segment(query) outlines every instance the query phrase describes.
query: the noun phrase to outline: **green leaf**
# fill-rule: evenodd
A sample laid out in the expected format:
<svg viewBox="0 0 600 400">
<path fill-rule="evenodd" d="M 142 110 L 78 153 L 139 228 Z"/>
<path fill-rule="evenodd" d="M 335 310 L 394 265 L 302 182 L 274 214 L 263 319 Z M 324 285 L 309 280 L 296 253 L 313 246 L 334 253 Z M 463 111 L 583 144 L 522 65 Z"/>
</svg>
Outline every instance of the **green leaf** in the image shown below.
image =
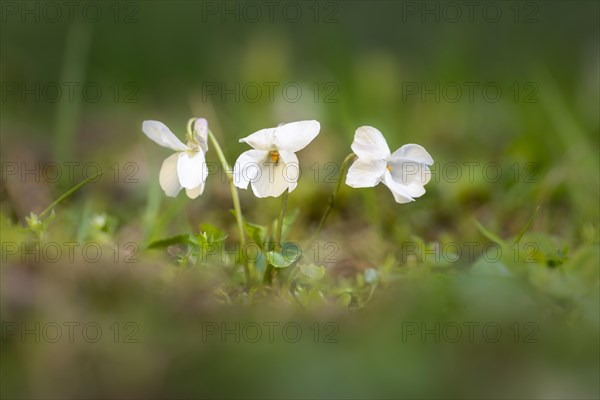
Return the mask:
<svg viewBox="0 0 600 400">
<path fill-rule="evenodd" d="M 281 253 L 274 251 L 270 251 L 266 253 L 266 258 L 268 262 L 276 268 L 286 268 L 292 265 L 295 259 L 291 259 L 287 256 Z"/>
<path fill-rule="evenodd" d="M 287 237 L 291 227 L 295 221 L 299 213 L 299 209 L 294 209 L 289 212 L 284 216 L 282 228 L 281 239 L 282 244 Z M 278 219 L 275 219 L 272 223 L 272 232 L 276 232 L 278 221 Z"/>
<path fill-rule="evenodd" d="M 192 250 L 194 250 L 197 254 L 204 246 L 205 248 L 208 244 L 207 240 L 205 237 L 200 234 L 190 234 L 188 238 L 188 244 Z"/>
<path fill-rule="evenodd" d="M 302 253 L 300 248 L 297 244 L 293 243 L 288 243 L 284 244 L 281 252 L 287 260 L 292 260 L 292 262 L 296 262 L 299 258 Z"/>
<path fill-rule="evenodd" d="M 200 226 L 201 234 L 198 236 L 204 238 L 207 244 L 212 244 L 221 242 L 225 240 L 229 236 L 230 235 L 219 228 L 211 224 L 205 223 Z"/>
<path fill-rule="evenodd" d="M 337 298 L 336 303 L 344 307 L 349 307 L 350 304 L 352 300 L 352 296 L 351 293 L 343 293 Z"/>
<path fill-rule="evenodd" d="M 318 280 L 324 277 L 326 272 L 325 268 L 322 266 L 317 266 L 313 264 L 310 264 L 306 265 L 300 265 L 299 267 L 302 274 L 313 280 Z"/>
<path fill-rule="evenodd" d="M 246 233 L 259 247 L 260 249 L 264 251 L 264 243 L 266 239 L 267 231 L 267 227 L 262 225 L 255 224 L 247 222 L 244 217 L 243 221 L 244 225 L 244 229 Z M 230 210 L 233 216 L 237 216 L 235 210 Z"/>
<path fill-rule="evenodd" d="M 259 252 L 254 261 L 254 267 L 256 272 L 261 276 L 263 275 L 266 269 L 267 263 L 265 253 L 261 252 Z"/>
<path fill-rule="evenodd" d="M 245 222 L 244 227 L 246 232 L 253 241 L 256 242 L 261 250 L 265 250 L 263 248 L 267 233 L 267 228 L 264 226 L 256 224 Z"/>
<path fill-rule="evenodd" d="M 509 269 L 506 265 L 499 261 L 491 261 L 481 257 L 472 265 L 470 269 L 470 273 L 476 275 L 486 275 L 507 277 L 513 275 Z"/>
<path fill-rule="evenodd" d="M 186 234 L 179 235 L 151 242 L 147 247 L 149 249 L 154 249 L 165 248 L 177 244 L 182 244 L 187 245 L 192 235 Z"/>
<path fill-rule="evenodd" d="M 281 240 L 284 241 L 287 236 L 289 232 L 291 227 L 299 214 L 299 209 L 297 208 L 285 214 L 283 221 L 282 230 Z"/>
</svg>

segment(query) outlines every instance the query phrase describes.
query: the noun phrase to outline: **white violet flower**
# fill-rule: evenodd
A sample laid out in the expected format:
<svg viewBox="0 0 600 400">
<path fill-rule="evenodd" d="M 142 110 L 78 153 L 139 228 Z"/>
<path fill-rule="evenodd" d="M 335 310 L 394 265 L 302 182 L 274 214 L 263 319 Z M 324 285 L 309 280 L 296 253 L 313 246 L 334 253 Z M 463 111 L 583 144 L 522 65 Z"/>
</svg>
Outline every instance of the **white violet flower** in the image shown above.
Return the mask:
<svg viewBox="0 0 600 400">
<path fill-rule="evenodd" d="M 415 144 L 407 144 L 401 147 L 392 154 L 381 132 L 372 126 L 362 126 L 356 130 L 354 140 L 351 147 L 353 151 L 358 157 L 349 169 L 347 175 L 346 184 L 355 188 L 373 187 L 382 182 L 390 189 L 397 203 L 408 203 L 421 196 L 425 193 L 424 185 L 428 183 L 431 177 L 431 172 L 429 168 L 434 162 L 431 156 L 422 146 Z"/>
<path fill-rule="evenodd" d="M 299 175 L 299 166 L 298 159 L 295 153 L 307 146 L 318 134 L 320 130 L 320 122 L 313 120 L 290 122 L 274 128 L 262 129 L 240 140 L 254 148 L 245 152 L 240 155 L 235 164 L 233 173 L 235 186 L 242 189 L 247 189 L 250 182 L 254 195 L 260 198 L 267 197 L 278 197 L 287 189 L 290 193 L 296 188 Z"/>
<path fill-rule="evenodd" d="M 143 121 L 142 129 L 146 136 L 159 145 L 177 152 L 164 160 L 159 175 L 159 184 L 168 197 L 176 197 L 182 188 L 186 188 L 186 193 L 189 198 L 194 199 L 203 193 L 208 171 L 205 160 L 205 154 L 208 150 L 208 124 L 206 119 L 200 118 L 194 121 L 192 137 L 188 137 L 187 144 L 182 143 L 171 131 L 168 127 L 161 122 L 150 120 Z"/>
</svg>

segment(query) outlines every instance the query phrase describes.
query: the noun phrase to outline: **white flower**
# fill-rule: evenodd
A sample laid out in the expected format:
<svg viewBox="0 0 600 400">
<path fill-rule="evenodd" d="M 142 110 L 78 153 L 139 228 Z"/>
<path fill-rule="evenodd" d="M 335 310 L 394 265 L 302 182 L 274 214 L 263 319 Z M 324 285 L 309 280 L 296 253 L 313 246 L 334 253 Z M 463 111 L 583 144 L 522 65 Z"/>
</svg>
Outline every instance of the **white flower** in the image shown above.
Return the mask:
<svg viewBox="0 0 600 400">
<path fill-rule="evenodd" d="M 233 173 L 235 186 L 242 189 L 247 189 L 250 182 L 254 193 L 258 197 L 278 197 L 287 189 L 291 192 L 296 188 L 299 175 L 299 164 L 295 153 L 308 145 L 318 134 L 320 130 L 320 122 L 313 120 L 308 120 L 284 124 L 274 128 L 262 129 L 240 140 L 250 145 L 253 149 L 245 152 L 240 155 L 235 164 Z"/>
<path fill-rule="evenodd" d="M 162 146 L 176 151 L 177 152 L 164 160 L 159 175 L 159 184 L 168 197 L 176 197 L 182 188 L 186 188 L 186 193 L 189 198 L 194 199 L 203 193 L 208 171 L 205 160 L 205 153 L 208 149 L 208 124 L 205 118 L 195 119 L 192 137 L 184 144 L 171 132 L 167 126 L 160 122 L 151 120 L 143 121 L 142 128 L 147 137 Z"/>
<path fill-rule="evenodd" d="M 356 130 L 354 140 L 351 147 L 353 151 L 358 157 L 349 169 L 346 180 L 346 184 L 354 188 L 373 187 L 382 182 L 390 189 L 397 203 L 408 203 L 421 196 L 425 193 L 424 185 L 429 182 L 431 175 L 429 167 L 434 162 L 431 156 L 422 146 L 415 144 L 406 144 L 393 153 L 391 153 L 386 141 L 381 132 L 374 127 L 364 126 Z"/>
</svg>

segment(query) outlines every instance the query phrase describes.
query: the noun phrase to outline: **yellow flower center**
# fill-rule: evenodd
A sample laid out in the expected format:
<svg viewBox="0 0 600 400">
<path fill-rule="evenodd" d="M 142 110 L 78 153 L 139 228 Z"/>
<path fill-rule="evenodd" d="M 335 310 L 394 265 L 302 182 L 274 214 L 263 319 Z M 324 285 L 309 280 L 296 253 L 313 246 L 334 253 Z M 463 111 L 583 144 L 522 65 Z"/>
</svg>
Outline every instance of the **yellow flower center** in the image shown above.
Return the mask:
<svg viewBox="0 0 600 400">
<path fill-rule="evenodd" d="M 392 168 L 388 165 L 387 164 L 386 168 L 390 173 L 392 170 Z"/>
<path fill-rule="evenodd" d="M 277 164 L 279 160 L 280 156 L 279 152 L 277 151 L 271 151 L 269 154 L 270 157 L 273 163 Z"/>
</svg>

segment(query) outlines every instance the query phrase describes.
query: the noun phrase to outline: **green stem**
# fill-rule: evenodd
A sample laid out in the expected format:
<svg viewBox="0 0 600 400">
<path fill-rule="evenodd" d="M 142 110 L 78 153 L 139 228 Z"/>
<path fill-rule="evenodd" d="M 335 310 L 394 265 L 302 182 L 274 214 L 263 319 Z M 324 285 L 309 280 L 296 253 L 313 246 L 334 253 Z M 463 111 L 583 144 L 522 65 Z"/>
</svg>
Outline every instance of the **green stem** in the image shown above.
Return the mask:
<svg viewBox="0 0 600 400">
<path fill-rule="evenodd" d="M 335 205 L 335 201 L 341 187 L 343 180 L 344 175 L 347 167 L 350 162 L 355 160 L 357 156 L 353 153 L 350 153 L 344 160 L 341 166 L 339 175 L 338 180 L 335 191 L 330 195 L 327 208 L 326 209 L 316 230 L 309 241 L 309 243 L 314 241 L 318 238 L 329 215 L 333 209 Z"/>
<path fill-rule="evenodd" d="M 55 207 L 82 187 L 88 183 L 90 183 L 103 174 L 102 169 L 98 173 L 93 176 L 88 178 L 74 186 L 66 192 L 53 202 L 45 209 L 39 214 L 39 218 L 41 218 Z"/>
<path fill-rule="evenodd" d="M 275 250 L 278 251 L 282 248 L 281 242 L 283 223 L 286 211 L 288 198 L 290 192 L 286 189 L 283 194 L 281 204 L 279 217 L 277 226 L 275 234 Z"/>
<path fill-rule="evenodd" d="M 193 131 L 194 133 L 194 124 L 196 120 L 196 118 L 190 118 L 187 123 L 186 126 L 186 140 L 188 141 L 192 141 L 194 136 Z"/>
<path fill-rule="evenodd" d="M 289 192 L 286 188 L 282 196 L 281 206 L 275 233 L 273 251 L 281 251 L 282 247 L 281 242 L 282 232 L 284 219 L 286 211 Z M 265 273 L 263 279 L 263 283 L 268 284 L 272 283 L 273 270 L 273 265 L 268 264 L 266 268 Z"/>
<path fill-rule="evenodd" d="M 229 183 L 234 207 L 236 220 L 240 238 L 241 254 L 243 261 L 246 283 L 247 287 L 251 286 L 252 280 L 252 272 L 250 269 L 247 258 L 245 257 L 246 245 L 246 240 L 242 214 L 238 191 L 234 183 L 233 173 L 216 138 L 210 129 L 208 131 L 208 135 L 225 172 Z"/>
</svg>

